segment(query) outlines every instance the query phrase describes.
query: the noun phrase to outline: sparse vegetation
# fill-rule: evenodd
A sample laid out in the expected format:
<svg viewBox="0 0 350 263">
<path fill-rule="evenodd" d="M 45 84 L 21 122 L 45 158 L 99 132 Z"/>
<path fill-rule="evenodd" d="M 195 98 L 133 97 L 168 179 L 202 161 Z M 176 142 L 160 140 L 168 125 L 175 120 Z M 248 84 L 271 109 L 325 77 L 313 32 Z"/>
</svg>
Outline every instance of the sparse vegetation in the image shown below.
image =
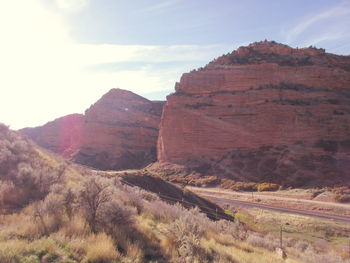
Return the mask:
<svg viewBox="0 0 350 263">
<path fill-rule="evenodd" d="M 334 196 L 335 200 L 341 203 L 350 202 L 350 195 L 348 194 L 337 194 L 335 195 Z"/>
<path fill-rule="evenodd" d="M 0 263 L 79 263 L 159 262 L 285 262 L 273 251 L 278 245 L 278 239 L 272 230 L 270 234 L 253 228 L 254 216 L 238 213 L 236 222 L 223 220 L 212 221 L 197 208 L 186 209 L 180 204 L 168 204 L 161 200 L 158 196 L 135 187 L 123 185 L 118 177 L 103 177 L 88 169 L 78 170 L 69 166 L 63 166 L 63 161 L 53 159 L 5 127 L 0 126 L 0 153 L 7 158 L 1 159 L 1 172 L 0 259 Z M 349 262 L 347 255 L 339 253 L 321 243 L 312 244 L 290 238 L 285 244 L 289 262 L 311 262 L 315 259 L 321 262 Z M 19 197 L 14 193 L 19 190 Z M 323 261 L 327 258 L 334 261 Z"/>
<path fill-rule="evenodd" d="M 268 183 L 261 183 L 257 185 L 257 189 L 259 192 L 262 191 L 276 191 L 281 188 L 280 187 L 278 184 Z"/>
<path fill-rule="evenodd" d="M 334 195 L 333 195 L 335 200 L 338 202 L 343 203 L 350 202 L 350 188 L 348 187 L 337 187 L 339 188 L 334 188 L 333 191 Z"/>
</svg>

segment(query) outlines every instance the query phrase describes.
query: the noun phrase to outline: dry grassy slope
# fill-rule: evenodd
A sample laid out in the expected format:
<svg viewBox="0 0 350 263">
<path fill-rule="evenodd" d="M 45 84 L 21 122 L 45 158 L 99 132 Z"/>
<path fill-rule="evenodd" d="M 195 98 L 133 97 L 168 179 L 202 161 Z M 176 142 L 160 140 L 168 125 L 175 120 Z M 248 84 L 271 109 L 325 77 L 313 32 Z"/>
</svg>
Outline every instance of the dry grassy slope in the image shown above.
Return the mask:
<svg viewBox="0 0 350 263">
<path fill-rule="evenodd" d="M 69 180 L 73 183 L 79 180 L 79 176 L 72 168 L 67 166 L 65 161 L 52 155 L 21 136 L 17 133 L 8 129 L 5 125 L 0 124 L 0 201 L 2 212 L 13 209 L 18 209 L 23 207 L 32 201 L 44 198 L 49 191 L 51 185 L 59 182 L 66 183 L 65 180 Z"/>
<path fill-rule="evenodd" d="M 220 219 L 233 220 L 233 217 L 225 213 L 225 211 L 219 206 L 206 199 L 202 198 L 195 194 L 190 191 L 182 189 L 168 182 L 166 182 L 160 178 L 148 175 L 143 175 L 140 173 L 136 174 L 136 173 L 131 174 L 125 173 L 122 177 L 125 183 L 133 186 L 137 186 L 145 190 L 158 194 L 161 199 L 167 202 L 172 204 L 179 203 L 183 205 L 184 207 L 189 208 L 197 207 L 211 219 L 216 220 Z"/>
<path fill-rule="evenodd" d="M 29 184 L 30 189 L 26 190 L 28 183 L 24 184 L 20 181 L 15 181 L 17 188 L 23 189 L 23 200 L 17 204 L 20 207 L 27 204 L 27 200 L 43 198 L 49 190 L 40 188 L 47 187 L 59 180 L 65 180 L 63 183 L 71 186 L 76 184 L 83 179 L 82 174 L 91 174 L 94 170 L 68 162 L 61 157 L 28 141 L 18 134 L 3 127 L 1 133 L 1 137 L 0 153 L 2 153 L 2 161 L 0 161 L 0 168 L 2 172 L 0 180 L 5 181 L 11 179 L 16 179 L 16 174 L 19 174 L 30 171 L 35 182 L 37 178 L 38 173 L 41 177 L 42 169 L 48 172 L 47 183 L 45 179 L 41 179 L 43 185 Z M 190 192 L 185 192 L 181 189 L 159 178 L 150 176 L 142 176 L 136 169 L 134 173 L 115 173 L 122 176 L 123 182 L 130 185 L 139 187 L 143 189 L 157 194 L 165 201 L 171 204 L 179 202 L 185 207 L 189 208 L 197 206 L 212 219 L 223 219 L 234 220 L 231 216 L 226 214 L 222 208 L 205 199 L 202 198 Z M 10 195 L 15 195 L 17 190 L 14 188 Z M 20 157 L 16 158 L 17 156 L 16 150 L 20 151 Z M 13 151 L 5 157 L 7 150 Z M 64 176 L 58 176 L 59 173 L 64 173 Z M 13 207 L 16 203 L 10 202 Z M 49 175 L 53 175 L 51 180 Z M 39 192 L 34 194 L 34 191 Z"/>
<path fill-rule="evenodd" d="M 180 206 L 167 204 L 148 192 L 120 184 L 118 179 L 104 178 L 98 175 L 113 175 L 113 172 L 108 173 L 68 164 L 56 156 L 37 147 L 3 125 L 0 125 L 0 185 L 1 209 L 13 197 L 22 210 L 11 210 L 9 214 L 0 216 L 0 263 L 37 263 L 41 262 L 70 263 L 160 262 L 219 262 L 223 263 L 236 262 L 305 262 L 306 257 L 317 257 L 317 263 L 326 258 L 331 262 L 348 262 L 346 255 L 335 254 L 330 250 L 320 254 L 312 248 L 303 251 L 292 242 L 288 242 L 288 259 L 284 260 L 278 257 L 274 250 L 278 240 L 271 236 L 265 242 L 265 237 L 248 231 L 242 224 L 226 221 L 213 222 L 196 210 L 186 210 Z M 123 176 L 122 181 L 132 184 L 138 184 L 144 188 L 156 192 L 161 189 L 161 197 L 169 193 L 175 199 L 183 195 L 188 202 L 197 202 L 201 205 L 205 204 L 214 208 L 205 201 L 189 193 L 182 193 L 181 190 L 163 181 L 159 178 L 131 174 Z"/>
</svg>

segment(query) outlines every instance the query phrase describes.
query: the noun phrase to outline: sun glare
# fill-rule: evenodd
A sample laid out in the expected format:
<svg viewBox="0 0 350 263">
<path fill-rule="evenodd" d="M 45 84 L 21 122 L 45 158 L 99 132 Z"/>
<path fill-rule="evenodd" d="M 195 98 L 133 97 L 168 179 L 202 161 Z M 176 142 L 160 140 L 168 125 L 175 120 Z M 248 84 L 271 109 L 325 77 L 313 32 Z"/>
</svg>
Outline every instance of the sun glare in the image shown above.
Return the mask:
<svg viewBox="0 0 350 263">
<path fill-rule="evenodd" d="M 0 115 L 1 120 L 15 125 L 22 123 L 30 116 L 36 116 L 40 112 L 40 116 L 43 116 L 42 112 L 47 110 L 47 118 L 52 117 L 49 108 L 43 109 L 46 103 L 43 99 L 48 93 L 54 96 L 54 91 L 60 88 L 60 76 L 67 76 L 72 70 L 75 65 L 68 63 L 70 41 L 64 24 L 59 17 L 43 7 L 38 1 L 32 0 L 21 1 L 17 0 L 0 2 L 0 33 L 1 31 L 0 68 L 2 75 L 0 83 L 2 98 L 0 111 Z"/>
<path fill-rule="evenodd" d="M 0 1 L 0 58 L 0 68 L 2 77 L 0 79 L 1 98 L 0 109 L 0 120 L 15 129 L 24 127 L 41 125 L 50 120 L 72 113 L 81 113 L 105 93 L 112 88 L 118 87 L 139 92 L 159 90 L 160 87 L 173 87 L 167 80 L 174 78 L 165 72 L 166 82 L 160 82 L 159 74 L 150 72 L 148 68 L 142 67 L 132 70 L 124 69 L 116 71 L 91 71 L 90 67 L 95 65 L 113 63 L 144 60 L 149 58 L 151 52 L 155 53 L 159 50 L 164 53 L 159 46 L 144 46 L 76 43 L 69 34 L 70 29 L 63 19 L 62 14 L 54 12 L 46 7 L 38 0 L 12 0 L 10 1 Z M 76 1 L 80 4 L 69 5 L 69 1 L 56 1 L 56 7 L 63 12 L 80 10 L 87 1 Z M 153 54 L 153 58 L 160 57 Z"/>
</svg>

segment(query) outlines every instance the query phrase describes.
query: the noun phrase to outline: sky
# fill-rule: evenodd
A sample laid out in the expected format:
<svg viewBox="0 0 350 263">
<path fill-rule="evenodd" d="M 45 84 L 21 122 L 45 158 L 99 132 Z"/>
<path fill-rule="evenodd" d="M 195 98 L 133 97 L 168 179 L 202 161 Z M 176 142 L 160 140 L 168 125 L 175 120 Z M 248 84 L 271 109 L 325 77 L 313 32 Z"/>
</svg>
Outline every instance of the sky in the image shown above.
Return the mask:
<svg viewBox="0 0 350 263">
<path fill-rule="evenodd" d="M 13 129 L 42 125 L 51 120 L 72 113 L 82 113 L 108 91 L 113 88 L 127 89 L 152 100 L 165 100 L 166 95 L 174 92 L 175 81 L 179 81 L 182 74 L 205 65 L 213 59 L 234 50 L 240 46 L 263 40 L 273 40 L 295 47 L 315 46 L 325 48 L 327 52 L 345 55 L 350 55 L 350 0 L 215 0 L 21 0 L 0 0 L 0 122 L 7 124 Z"/>
</svg>

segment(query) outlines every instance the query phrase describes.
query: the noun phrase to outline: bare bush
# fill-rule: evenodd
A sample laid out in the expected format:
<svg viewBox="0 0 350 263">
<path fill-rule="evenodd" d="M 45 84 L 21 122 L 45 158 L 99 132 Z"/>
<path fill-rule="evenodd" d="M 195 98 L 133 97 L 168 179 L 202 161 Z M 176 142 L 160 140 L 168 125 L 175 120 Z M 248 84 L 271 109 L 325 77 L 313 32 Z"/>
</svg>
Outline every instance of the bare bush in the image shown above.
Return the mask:
<svg viewBox="0 0 350 263">
<path fill-rule="evenodd" d="M 321 239 L 317 240 L 314 244 L 314 248 L 318 251 L 322 252 L 326 252 L 329 248 L 329 245 L 327 241 L 323 239 Z"/>
<path fill-rule="evenodd" d="M 157 201 L 152 201 L 146 204 L 144 208 L 145 212 L 151 215 L 157 220 L 173 221 L 174 220 L 188 213 L 188 211 L 178 204 L 172 205 L 160 200 L 155 200 Z"/>
<path fill-rule="evenodd" d="M 295 249 L 300 252 L 304 252 L 309 246 L 309 244 L 307 242 L 299 240 L 299 241 L 296 242 L 294 246 Z"/>
<path fill-rule="evenodd" d="M 176 220 L 171 224 L 170 224 L 166 233 L 167 238 L 171 240 L 166 243 L 173 245 L 178 254 L 178 258 L 179 262 L 193 262 L 197 258 L 205 255 L 205 251 L 200 245 L 200 240 L 204 232 L 200 225 L 195 222 L 190 214 L 188 214 Z"/>
<path fill-rule="evenodd" d="M 215 230 L 213 230 L 217 233 L 220 233 L 229 235 L 235 238 L 236 239 L 242 240 L 246 238 L 247 232 L 243 225 L 237 220 L 236 220 L 233 222 L 232 222 L 225 220 L 220 220 L 213 223 L 215 226 Z"/>
<path fill-rule="evenodd" d="M 123 197 L 125 204 L 136 208 L 137 209 L 137 213 L 140 214 L 144 209 L 144 202 L 143 197 L 139 190 L 131 187 L 123 187 L 122 189 L 123 193 Z"/>
<path fill-rule="evenodd" d="M 14 193 L 16 191 L 15 186 L 12 181 L 7 180 L 5 181 L 1 181 L 0 179 L 0 207 L 9 202 L 9 197 L 11 197 Z"/>
<path fill-rule="evenodd" d="M 51 193 L 42 201 L 38 201 L 33 204 L 32 219 L 37 223 L 39 231 L 38 235 L 47 235 L 58 230 L 64 223 L 63 212 L 64 211 L 61 196 Z M 42 231 L 39 230 L 42 229 Z"/>
<path fill-rule="evenodd" d="M 78 194 L 80 207 L 83 211 L 87 221 L 91 228 L 93 232 L 97 232 L 97 220 L 99 211 L 102 205 L 110 201 L 112 193 L 109 184 L 109 180 L 95 176 L 91 176 L 84 179 L 85 180 L 81 183 L 81 187 Z"/>
<path fill-rule="evenodd" d="M 98 222 L 103 222 L 104 228 L 106 228 L 109 230 L 113 229 L 114 227 L 118 227 L 119 229 L 122 225 L 124 229 L 125 228 L 129 228 L 133 226 L 134 224 L 133 211 L 129 208 L 125 207 L 115 200 L 111 201 L 103 204 L 98 212 L 97 217 Z"/>
<path fill-rule="evenodd" d="M 269 234 L 264 236 L 264 235 L 256 233 L 250 233 L 246 241 L 250 244 L 257 247 L 262 247 L 268 249 L 272 251 L 279 247 L 279 243 L 278 239 L 273 236 Z"/>
<path fill-rule="evenodd" d="M 76 208 L 77 204 L 77 196 L 75 191 L 71 188 L 64 187 L 63 185 L 59 184 L 55 184 L 50 188 L 51 193 L 54 193 L 60 196 L 60 200 L 65 212 L 69 219 L 73 216 L 74 209 Z"/>
<path fill-rule="evenodd" d="M 347 260 L 343 258 L 339 255 L 334 253 L 320 253 L 314 250 L 313 248 L 309 247 L 308 247 L 304 253 L 302 255 L 302 259 L 304 262 L 311 263 L 317 262 L 318 263 L 337 263 L 341 262 L 346 263 L 350 263 L 350 260 Z"/>
</svg>

